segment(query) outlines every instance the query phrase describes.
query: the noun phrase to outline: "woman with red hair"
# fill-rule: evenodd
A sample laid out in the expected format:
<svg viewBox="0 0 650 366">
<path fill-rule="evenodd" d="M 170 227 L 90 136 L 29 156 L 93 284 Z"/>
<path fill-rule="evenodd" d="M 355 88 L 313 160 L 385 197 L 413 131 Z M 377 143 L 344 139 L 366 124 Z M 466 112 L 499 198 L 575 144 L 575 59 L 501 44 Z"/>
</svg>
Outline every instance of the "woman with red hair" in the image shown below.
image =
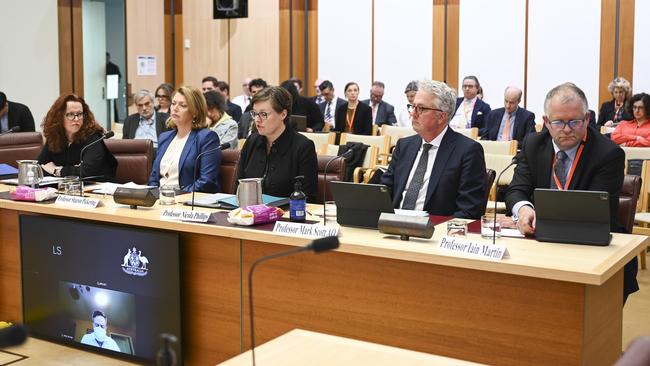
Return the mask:
<svg viewBox="0 0 650 366">
<path fill-rule="evenodd" d="M 51 107 L 42 123 L 42 130 L 47 142 L 39 155 L 38 160 L 44 171 L 50 175 L 62 177 L 63 176 L 98 177 L 92 179 L 99 181 L 114 181 L 117 161 L 107 148 L 103 141 L 98 142 L 89 147 L 84 151 L 83 166 L 80 165 L 81 159 L 81 150 L 101 138 L 104 130 L 96 121 L 94 116 L 83 98 L 73 94 L 67 94 L 59 97 Z"/>
</svg>

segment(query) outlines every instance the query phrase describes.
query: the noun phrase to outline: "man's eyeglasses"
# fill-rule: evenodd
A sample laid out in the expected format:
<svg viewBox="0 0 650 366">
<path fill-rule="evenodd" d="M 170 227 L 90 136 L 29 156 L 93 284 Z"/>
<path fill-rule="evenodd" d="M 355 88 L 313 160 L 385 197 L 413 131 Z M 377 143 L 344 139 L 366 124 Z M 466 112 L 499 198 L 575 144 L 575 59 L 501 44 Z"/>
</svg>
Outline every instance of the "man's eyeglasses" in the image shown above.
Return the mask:
<svg viewBox="0 0 650 366">
<path fill-rule="evenodd" d="M 554 121 L 550 121 L 549 123 L 551 127 L 555 130 L 562 130 L 568 125 L 570 129 L 577 129 L 583 126 L 584 120 L 574 120 L 566 121 L 560 120 L 556 120 Z"/>
<path fill-rule="evenodd" d="M 253 120 L 255 120 L 258 116 L 263 120 L 267 120 L 269 117 L 269 113 L 265 112 L 259 112 L 251 111 L 249 112 Z"/>
<path fill-rule="evenodd" d="M 157 95 L 155 96 L 156 98 L 169 99 L 169 96 L 165 95 Z"/>
<path fill-rule="evenodd" d="M 78 120 L 83 119 L 84 115 L 83 113 L 76 113 L 68 112 L 70 113 L 65 113 L 65 118 L 69 120 Z"/>
<path fill-rule="evenodd" d="M 418 115 L 424 112 L 424 111 L 431 110 L 441 112 L 445 112 L 440 109 L 434 108 L 424 107 L 419 105 L 415 105 L 407 104 L 407 109 L 409 113 L 413 113 Z"/>
</svg>

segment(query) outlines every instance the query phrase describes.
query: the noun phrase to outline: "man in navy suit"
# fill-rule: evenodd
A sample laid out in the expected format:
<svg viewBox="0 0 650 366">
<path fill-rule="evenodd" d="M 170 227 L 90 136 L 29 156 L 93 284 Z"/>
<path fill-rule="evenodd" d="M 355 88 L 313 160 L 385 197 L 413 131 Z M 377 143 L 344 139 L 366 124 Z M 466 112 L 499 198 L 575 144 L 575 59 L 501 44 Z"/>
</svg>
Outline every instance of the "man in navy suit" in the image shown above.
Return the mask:
<svg viewBox="0 0 650 366">
<path fill-rule="evenodd" d="M 6 95 L 2 92 L 0 92 L 0 133 L 5 132 L 12 128 L 17 126 L 20 127 L 20 132 L 26 132 L 35 131 L 35 123 L 31 112 L 28 107 L 23 104 L 10 101 L 8 101 Z"/>
<path fill-rule="evenodd" d="M 486 119 L 486 125 L 481 134 L 482 140 L 501 141 L 506 141 L 517 140 L 519 145 L 527 135 L 536 132 L 535 127 L 535 114 L 518 106 L 521 100 L 522 92 L 520 89 L 513 86 L 508 86 L 504 93 L 504 108 L 499 108 L 489 112 Z"/>
<path fill-rule="evenodd" d="M 335 112 L 339 106 L 345 103 L 343 99 L 336 97 L 334 93 L 335 91 L 333 84 L 328 80 L 324 80 L 319 84 L 320 96 L 323 98 L 324 102 L 319 104 L 320 111 L 324 118 L 324 122 L 329 125 L 330 130 L 335 127 Z"/>
<path fill-rule="evenodd" d="M 371 95 L 370 99 L 362 100 L 361 102 L 371 107 L 372 111 L 373 123 L 379 126 L 385 124 L 392 125 L 396 125 L 397 121 L 394 112 L 394 106 L 384 101 L 383 98 L 385 86 L 383 82 L 379 81 L 373 81 L 371 89 Z"/>
<path fill-rule="evenodd" d="M 412 119 L 412 125 L 417 134 L 399 139 L 393 153 L 389 167 L 382 177 L 380 182 L 391 188 L 393 204 L 395 208 L 424 210 L 432 215 L 451 216 L 472 219 L 478 219 L 484 213 L 487 201 L 486 170 L 483 149 L 479 143 L 456 132 L 447 126 L 453 113 L 456 95 L 453 89 L 440 81 L 424 80 L 418 83 L 418 90 L 412 105 L 409 106 Z"/>
<path fill-rule="evenodd" d="M 489 105 L 477 97 L 480 84 L 476 76 L 471 75 L 464 78 L 462 84 L 462 89 L 464 96 L 457 99 L 455 112 L 449 124 L 453 128 L 458 129 L 473 128 L 475 127 L 481 130 L 485 127 L 485 118 L 491 109 Z"/>
</svg>

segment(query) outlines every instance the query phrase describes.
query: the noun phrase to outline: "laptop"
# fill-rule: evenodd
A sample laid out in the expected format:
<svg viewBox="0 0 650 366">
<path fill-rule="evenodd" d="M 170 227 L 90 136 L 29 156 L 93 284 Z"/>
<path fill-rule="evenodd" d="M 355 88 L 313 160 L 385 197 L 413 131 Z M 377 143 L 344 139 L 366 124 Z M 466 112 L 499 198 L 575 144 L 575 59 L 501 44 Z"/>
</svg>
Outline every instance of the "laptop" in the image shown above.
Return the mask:
<svg viewBox="0 0 650 366">
<path fill-rule="evenodd" d="M 609 245 L 612 237 L 610 233 L 610 218 L 609 193 L 601 191 L 569 191 L 546 189 L 535 189 L 534 195 L 536 216 L 536 228 L 535 236 L 538 241 L 605 246 Z"/>
<path fill-rule="evenodd" d="M 379 215 L 384 212 L 390 213 L 394 213 L 391 196 L 388 187 L 378 184 L 358 184 L 347 182 L 332 181 L 330 186 L 337 208 L 337 223 L 344 226 L 378 229 Z"/>
<path fill-rule="evenodd" d="M 307 126 L 307 118 L 306 116 L 298 115 L 291 115 L 290 118 L 290 126 L 292 126 L 296 131 L 301 132 L 306 132 Z"/>
</svg>

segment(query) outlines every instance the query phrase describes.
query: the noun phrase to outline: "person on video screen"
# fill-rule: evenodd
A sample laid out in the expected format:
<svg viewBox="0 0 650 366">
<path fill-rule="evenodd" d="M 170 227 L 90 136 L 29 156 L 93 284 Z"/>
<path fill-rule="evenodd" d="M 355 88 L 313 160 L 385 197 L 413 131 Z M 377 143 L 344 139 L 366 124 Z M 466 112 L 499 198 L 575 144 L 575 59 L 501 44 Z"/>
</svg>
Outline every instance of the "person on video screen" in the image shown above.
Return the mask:
<svg viewBox="0 0 650 366">
<path fill-rule="evenodd" d="M 97 310 L 92 313 L 93 333 L 86 334 L 82 337 L 81 342 L 83 344 L 89 345 L 105 349 L 121 352 L 121 351 L 116 342 L 109 336 L 107 336 L 106 327 L 107 329 L 107 316 L 101 311 Z"/>
</svg>

